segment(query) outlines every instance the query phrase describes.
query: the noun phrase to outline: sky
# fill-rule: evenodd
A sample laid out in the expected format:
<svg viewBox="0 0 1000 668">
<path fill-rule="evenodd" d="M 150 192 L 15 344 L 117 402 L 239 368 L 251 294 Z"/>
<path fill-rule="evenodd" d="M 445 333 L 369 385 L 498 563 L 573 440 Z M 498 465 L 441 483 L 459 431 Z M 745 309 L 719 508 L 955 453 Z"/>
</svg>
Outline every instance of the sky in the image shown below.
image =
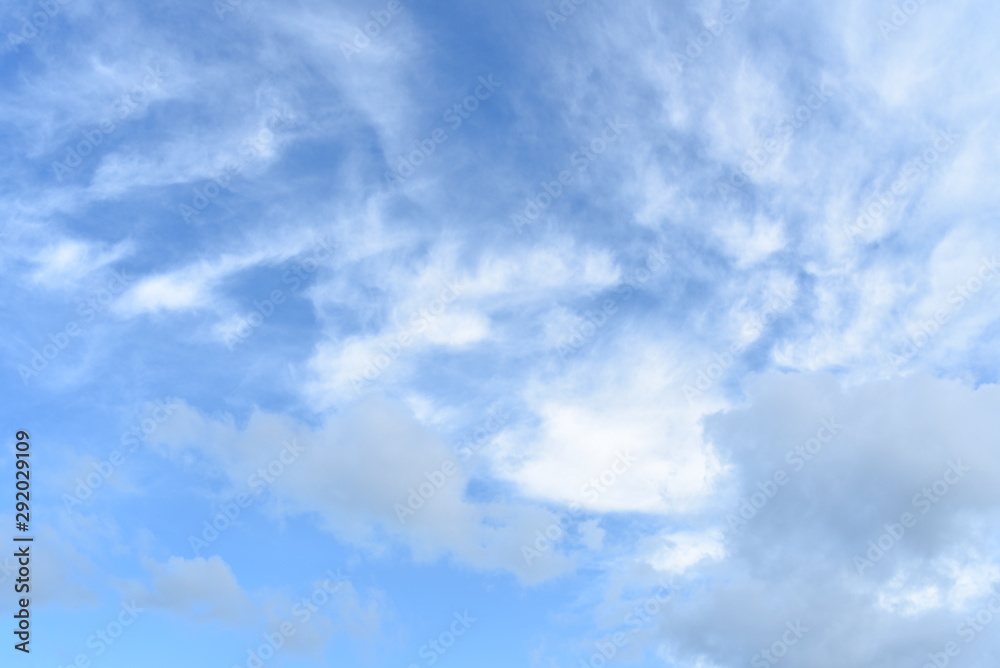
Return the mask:
<svg viewBox="0 0 1000 668">
<path fill-rule="evenodd" d="M 988 2 L 675 0 L 493 2 L 200 0 L 183 1 L 0 0 L 0 373 L 4 526 L 12 527 L 16 431 L 31 434 L 31 654 L 13 649 L 14 551 L 0 549 L 4 664 L 53 668 L 280 667 L 683 668 L 995 666 L 1000 652 L 1000 449 L 1000 272 L 997 6 Z"/>
</svg>

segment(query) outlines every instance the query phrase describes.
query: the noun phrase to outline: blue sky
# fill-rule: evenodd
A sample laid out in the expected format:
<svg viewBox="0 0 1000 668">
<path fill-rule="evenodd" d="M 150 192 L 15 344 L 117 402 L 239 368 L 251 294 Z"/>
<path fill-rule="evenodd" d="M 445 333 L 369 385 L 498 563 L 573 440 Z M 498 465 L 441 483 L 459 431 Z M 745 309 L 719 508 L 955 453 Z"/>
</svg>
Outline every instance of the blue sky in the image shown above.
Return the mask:
<svg viewBox="0 0 1000 668">
<path fill-rule="evenodd" d="M 997 8 L 977 2 L 603 2 L 493 3 L 208 1 L 131 3 L 1 2 L 0 184 L 2 259 L 3 471 L 13 470 L 15 431 L 30 430 L 33 446 L 33 639 L 31 656 L 11 659 L 31 666 L 480 666 L 484 668 L 852 666 L 996 665 L 1000 580 L 998 535 L 1000 234 L 997 227 Z M 10 560 L 0 563 L 4 610 L 12 606 Z"/>
</svg>

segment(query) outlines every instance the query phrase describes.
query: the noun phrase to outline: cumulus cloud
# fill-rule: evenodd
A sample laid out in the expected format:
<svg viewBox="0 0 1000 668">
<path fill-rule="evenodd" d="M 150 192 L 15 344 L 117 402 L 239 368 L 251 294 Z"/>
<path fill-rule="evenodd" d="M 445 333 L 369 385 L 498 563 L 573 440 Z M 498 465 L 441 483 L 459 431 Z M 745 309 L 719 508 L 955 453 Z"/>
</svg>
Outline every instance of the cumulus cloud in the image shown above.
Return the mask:
<svg viewBox="0 0 1000 668">
<path fill-rule="evenodd" d="M 664 547 L 648 561 L 658 571 L 686 573 L 685 596 L 676 597 L 657 622 L 663 650 L 692 666 L 699 659 L 726 666 L 744 663 L 782 639 L 786 622 L 800 622 L 810 630 L 787 649 L 789 660 L 813 666 L 919 664 L 950 641 L 958 642 L 967 656 L 985 658 L 998 649 L 988 633 L 968 645 L 955 633 L 969 614 L 981 609 L 998 583 L 994 518 L 1000 498 L 993 484 L 1000 462 L 988 436 L 997 429 L 1000 388 L 993 384 L 972 388 L 962 383 L 921 376 L 846 386 L 829 374 L 768 374 L 748 380 L 746 403 L 706 419 L 706 434 L 740 475 L 732 493 L 722 495 L 715 519 L 725 547 L 690 531 L 666 538 Z M 834 428 L 816 437 L 824 421 Z M 913 518 L 904 527 L 904 512 Z"/>
<path fill-rule="evenodd" d="M 249 491 L 264 485 L 283 515 L 316 514 L 322 528 L 359 545 L 375 550 L 384 535 L 410 548 L 417 559 L 424 561 L 448 556 L 478 568 L 507 570 L 530 582 L 568 571 L 573 561 L 564 554 L 552 554 L 538 561 L 526 560 L 521 547 L 534 541 L 534 531 L 548 527 L 554 518 L 546 509 L 508 502 L 477 503 L 465 497 L 469 477 L 462 467 L 462 459 L 434 434 L 415 421 L 404 406 L 373 397 L 354 405 L 349 412 L 315 430 L 288 418 L 257 410 L 244 429 L 237 429 L 231 421 L 208 420 L 190 408 L 182 409 L 180 417 L 159 430 L 155 436 L 173 458 L 193 450 L 224 475 L 236 490 Z M 295 455 L 282 456 L 291 441 Z M 212 434 L 207 441 L 201 435 Z"/>
<path fill-rule="evenodd" d="M 191 559 L 187 532 L 237 493 L 250 493 L 255 503 L 226 538 L 287 529 L 303 546 L 293 560 L 347 553 L 373 578 L 391 568 L 450 585 L 486 607 L 511 580 L 541 666 L 572 664 L 596 636 L 639 621 L 617 658 L 689 666 L 758 665 L 775 646 L 798 665 L 919 665 L 953 639 L 968 663 L 987 663 L 998 650 L 988 630 L 966 644 L 959 624 L 983 606 L 998 575 L 995 515 L 997 368 L 996 187 L 1000 166 L 995 108 L 996 11 L 985 3 L 744 3 L 473 3 L 439 12 L 407 2 L 387 20 L 381 7 L 305 0 L 289 6 L 175 4 L 168 13 L 119 4 L 67 3 L 42 32 L 11 52 L 0 116 L 4 141 L 3 314 L 13 329 L 0 346 L 11 370 L 47 350 L 38 377 L 10 394 L 10 408 L 66 438 L 47 452 L 71 464 L 57 486 L 111 457 L 124 407 L 169 395 L 186 401 L 102 487 L 102 508 L 40 531 L 38 600 L 44 605 L 93 605 L 107 588 L 101 569 L 143 572 L 121 589 L 163 614 L 271 633 L 319 583 L 298 578 L 260 588 L 262 565 L 232 557 L 225 539 Z M 389 581 L 383 591 L 351 582 L 288 646 L 323 662 L 339 633 L 363 644 L 441 633 L 422 625 L 428 604 L 460 604 Z M 155 67 L 164 79 L 68 173 L 53 171 Z M 85 308 L 112 269 L 128 273 L 128 289 L 90 316 Z M 419 595 L 420 611 L 397 636 L 385 621 Z M 501 82 L 487 101 L 473 95 L 483 75 Z M 288 111 L 290 122 L 264 133 L 271 109 Z M 614 142 L 597 139 L 609 121 L 623 129 Z M 266 315 L 260 305 L 277 291 L 286 299 Z M 530 225 L 514 225 L 525 209 L 538 210 Z M 416 154 L 412 176 L 392 174 Z M 670 599 L 648 598 L 667 581 Z M 281 545 L 255 545 L 271 558 Z M 56 423 L 41 407 L 61 406 Z"/>
<path fill-rule="evenodd" d="M 207 559 L 199 557 L 192 559 L 171 556 L 164 564 L 149 560 L 146 565 L 151 577 L 150 590 L 135 589 L 127 593 L 135 595 L 140 605 L 167 610 L 201 621 L 219 621 L 233 623 L 247 620 L 251 612 L 250 599 L 238 583 L 229 566 L 217 555 Z"/>
</svg>

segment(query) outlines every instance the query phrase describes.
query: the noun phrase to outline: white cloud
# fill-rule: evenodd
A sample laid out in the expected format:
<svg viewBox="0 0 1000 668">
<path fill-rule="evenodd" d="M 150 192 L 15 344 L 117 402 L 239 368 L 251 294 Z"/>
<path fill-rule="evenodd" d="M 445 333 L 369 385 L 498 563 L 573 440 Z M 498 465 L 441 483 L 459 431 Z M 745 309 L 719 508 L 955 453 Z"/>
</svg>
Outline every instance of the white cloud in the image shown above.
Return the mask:
<svg viewBox="0 0 1000 668">
<path fill-rule="evenodd" d="M 307 231 L 295 231 L 290 234 L 280 235 L 262 234 L 250 240 L 241 251 L 222 253 L 210 260 L 195 260 L 179 268 L 140 278 L 114 305 L 114 310 L 124 317 L 133 317 L 148 313 L 179 311 L 216 307 L 221 297 L 218 291 L 223 281 L 255 267 L 281 262 L 314 248 L 314 242 L 310 241 Z"/>
<path fill-rule="evenodd" d="M 662 545 L 648 556 L 648 562 L 656 570 L 674 574 L 682 574 L 706 559 L 720 561 L 727 555 L 720 531 L 707 531 L 697 532 L 689 531 L 668 534 L 657 537 L 656 542 Z"/>
<path fill-rule="evenodd" d="M 570 570 L 573 561 L 558 552 L 528 564 L 520 548 L 534 540 L 534 531 L 550 525 L 553 518 L 547 511 L 516 503 L 475 503 L 464 498 L 468 478 L 457 455 L 427 429 L 415 422 L 401 405 L 372 397 L 353 406 L 315 432 L 292 420 L 258 411 L 251 416 L 245 429 L 239 430 L 229 420 L 211 421 L 188 408 L 158 430 L 153 438 L 168 445 L 172 457 L 194 451 L 219 468 L 237 490 L 246 491 L 254 471 L 280 454 L 282 444 L 292 438 L 302 449 L 301 456 L 283 468 L 269 487 L 278 515 L 317 513 L 321 527 L 350 542 L 376 550 L 383 535 L 408 546 L 416 558 L 423 561 L 449 556 L 481 569 L 507 569 L 527 581 L 536 581 Z M 428 483 L 435 486 L 426 501 L 415 492 Z"/>
<path fill-rule="evenodd" d="M 188 559 L 180 557 L 171 557 L 164 563 L 146 560 L 146 568 L 150 573 L 151 584 L 148 589 L 134 582 L 126 584 L 126 595 L 137 598 L 139 606 L 167 610 L 198 621 L 217 621 L 233 624 L 247 623 L 253 616 L 251 599 L 238 583 L 230 567 L 217 555 L 207 559 L 199 557 Z"/>
<path fill-rule="evenodd" d="M 133 245 L 127 241 L 113 245 L 65 238 L 43 249 L 32 258 L 35 268 L 31 279 L 49 289 L 66 290 L 78 288 L 80 282 L 94 272 L 101 270 L 133 253 Z"/>
<path fill-rule="evenodd" d="M 526 495 L 567 505 L 576 504 L 598 511 L 681 512 L 696 509 L 713 491 L 723 470 L 711 448 L 701 440 L 699 421 L 703 413 L 689 404 L 680 387 L 696 374 L 690 361 L 673 358 L 667 345 L 644 338 L 624 337 L 607 351 L 609 357 L 585 357 L 568 364 L 563 374 L 537 381 L 525 393 L 524 400 L 540 418 L 538 426 L 510 430 L 499 437 L 494 463 L 498 475 L 517 484 Z M 702 409 L 711 405 L 707 399 Z"/>
</svg>

